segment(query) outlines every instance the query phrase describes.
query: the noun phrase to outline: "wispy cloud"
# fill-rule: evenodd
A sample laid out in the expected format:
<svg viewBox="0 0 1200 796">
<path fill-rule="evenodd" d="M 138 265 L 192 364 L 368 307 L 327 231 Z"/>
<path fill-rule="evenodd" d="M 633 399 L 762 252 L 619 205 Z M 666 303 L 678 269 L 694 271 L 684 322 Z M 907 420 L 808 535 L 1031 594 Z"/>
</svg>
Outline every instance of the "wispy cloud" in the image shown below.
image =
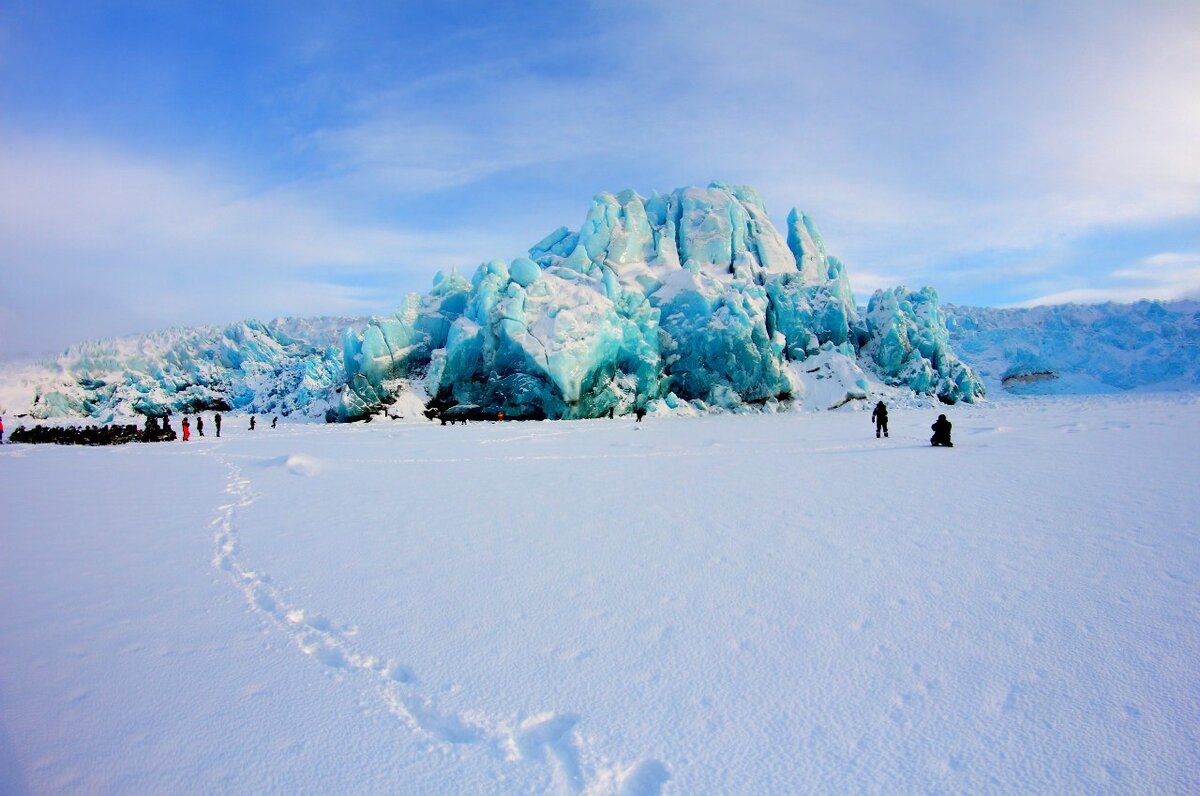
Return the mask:
<svg viewBox="0 0 1200 796">
<path fill-rule="evenodd" d="M 1111 287 L 1097 288 L 1085 287 L 1051 293 L 1021 303 L 1016 306 L 1032 306 L 1062 303 L 1128 302 L 1143 299 L 1172 300 L 1188 298 L 1200 298 L 1200 252 L 1164 252 L 1143 259 L 1133 265 L 1115 270 L 1109 275 L 1115 284 Z"/>
<path fill-rule="evenodd" d="M 278 32 L 238 39 L 238 72 L 255 69 L 233 101 L 208 89 L 203 99 L 257 127 L 253 152 L 244 125 L 189 138 L 191 114 L 156 139 L 153 125 L 87 125 L 89 109 L 70 79 L 45 84 L 67 94 L 48 113 L 9 118 L 0 130 L 0 264 L 4 277 L 3 343 L 107 334 L 119 324 L 232 319 L 240 315 L 374 310 L 389 292 L 424 285 L 435 270 L 517 253 L 557 224 L 579 225 L 592 192 L 632 187 L 645 192 L 716 179 L 755 185 L 778 220 L 795 204 L 815 216 L 832 251 L 846 260 L 859 293 L 898 283 L 938 285 L 949 300 L 1013 301 L 1022 298 L 1187 290 L 1188 271 L 1169 280 L 1121 273 L 1115 256 L 1095 263 L 1081 257 L 1081 242 L 1100 231 L 1149 230 L 1200 215 L 1200 3 L 1155 0 L 1134 5 L 1112 0 L 1067 0 L 1053 4 L 925 0 L 908 3 L 759 0 L 745 3 L 596 0 L 588 5 L 531 7 L 477 19 L 469 4 L 436 14 L 405 6 L 381 26 L 359 11 L 290 15 Z M 44 273 L 91 296 L 70 311 L 32 313 L 55 305 Z M 1126 263 L 1161 250 L 1191 251 L 1200 242 L 1194 234 L 1121 255 Z M 16 76 L 35 81 L 51 73 L 24 47 Z M 99 84 L 129 75 L 116 54 Z M 53 127 L 64 106 L 77 115 L 70 132 Z M 148 31 L 184 31 L 168 15 Z M 123 93 L 119 108 L 137 110 L 137 91 Z M 169 65 L 176 47 L 146 48 Z M 35 84 L 0 99 L 35 97 Z M 197 63 L 212 70 L 207 40 Z M 155 91 L 178 88 L 164 77 Z"/>
<path fill-rule="evenodd" d="M 313 138 L 346 173 L 413 191 L 467 187 L 508 174 L 519 191 L 522 173 L 556 166 L 583 191 L 626 188 L 613 175 L 647 175 L 660 182 L 632 187 L 670 189 L 677 183 L 721 179 L 755 184 L 778 216 L 797 203 L 817 215 L 832 246 L 856 265 L 898 275 L 949 268 L 961 256 L 992 250 L 1022 252 L 1083 234 L 1102 225 L 1140 225 L 1200 213 L 1200 62 L 1200 5 L 1182 3 L 1067 2 L 1043 6 L 1003 3 L 830 4 L 802 2 L 754 2 L 731 14 L 726 3 L 700 0 L 686 4 L 598 2 L 591 7 L 595 25 L 564 33 L 555 44 L 569 60 L 571 51 L 601 54 L 588 72 L 530 72 L 519 62 L 483 62 L 355 98 L 348 124 L 321 129 Z"/>
<path fill-rule="evenodd" d="M 380 311 L 399 300 L 405 290 L 427 285 L 435 270 L 471 263 L 490 247 L 479 231 L 455 228 L 438 232 L 348 220 L 334 205 L 316 202 L 302 190 L 253 191 L 209 166 L 151 160 L 89 144 L 39 140 L 6 135 L 0 138 L 0 263 L 8 313 L 2 318 L 0 356 L 60 347 L 80 337 L 124 333 L 147 327 L 283 314 L 360 313 Z M 395 293 L 389 299 L 342 281 L 366 270 L 388 271 Z"/>
</svg>

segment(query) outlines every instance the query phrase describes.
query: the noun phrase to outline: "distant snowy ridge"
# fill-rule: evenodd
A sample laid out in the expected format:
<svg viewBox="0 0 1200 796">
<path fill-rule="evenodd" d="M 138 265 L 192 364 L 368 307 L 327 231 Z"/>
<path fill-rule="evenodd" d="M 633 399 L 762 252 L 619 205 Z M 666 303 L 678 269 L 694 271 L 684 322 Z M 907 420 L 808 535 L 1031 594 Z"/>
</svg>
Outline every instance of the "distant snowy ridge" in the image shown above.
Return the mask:
<svg viewBox="0 0 1200 796">
<path fill-rule="evenodd" d="M 955 348 L 975 366 L 990 386 L 1018 394 L 1037 393 L 1096 393 L 1142 388 L 1194 390 L 1200 387 L 1200 301 L 1143 301 L 1132 304 L 1058 305 L 1019 309 L 1003 309 L 944 306 L 947 326 Z"/>
<path fill-rule="evenodd" d="M 227 325 L 169 329 L 142 335 L 87 342 L 71 347 L 53 359 L 35 364 L 7 364 L 0 368 L 0 410 L 37 417 L 94 417 L 102 420 L 114 415 L 179 413 L 206 410 L 325 416 L 345 378 L 340 341 L 345 329 L 362 325 L 362 319 L 344 318 L 279 319 L 266 323 L 251 320 Z"/>
</svg>

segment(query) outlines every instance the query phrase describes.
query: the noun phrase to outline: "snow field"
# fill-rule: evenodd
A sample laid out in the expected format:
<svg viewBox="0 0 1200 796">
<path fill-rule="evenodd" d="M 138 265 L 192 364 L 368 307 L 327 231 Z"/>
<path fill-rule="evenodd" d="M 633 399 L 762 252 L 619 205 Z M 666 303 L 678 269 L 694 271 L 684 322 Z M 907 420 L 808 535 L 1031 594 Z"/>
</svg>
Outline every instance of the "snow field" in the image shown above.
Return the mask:
<svg viewBox="0 0 1200 796">
<path fill-rule="evenodd" d="M 515 424 L 290 426 L 180 443 L 107 449 L 0 447 L 6 493 L 0 554 L 8 573 L 0 585 L 0 792 L 786 793 L 791 792 L 1184 792 L 1196 789 L 1199 543 L 1194 395 L 1010 401 L 977 408 L 892 409 L 890 439 L 876 440 L 866 412 Z M 955 449 L 930 449 L 928 426 L 941 410 L 954 421 Z"/>
</svg>

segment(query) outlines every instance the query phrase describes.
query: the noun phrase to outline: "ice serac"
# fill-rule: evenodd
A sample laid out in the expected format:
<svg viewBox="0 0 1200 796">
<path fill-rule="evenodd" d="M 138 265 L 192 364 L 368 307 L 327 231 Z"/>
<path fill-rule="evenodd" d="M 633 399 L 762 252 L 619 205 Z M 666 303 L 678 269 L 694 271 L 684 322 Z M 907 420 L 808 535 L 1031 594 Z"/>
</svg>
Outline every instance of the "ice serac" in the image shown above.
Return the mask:
<svg viewBox="0 0 1200 796">
<path fill-rule="evenodd" d="M 766 285 L 771 296 L 772 324 L 787 337 L 789 358 L 802 360 L 828 342 L 850 355 L 865 332 L 858 317 L 852 291 L 843 265 L 837 258 L 828 255 L 819 232 L 809 217 L 793 208 L 788 218 L 788 244 L 797 265 L 796 271 L 783 274 Z"/>
<path fill-rule="evenodd" d="M 569 266 L 555 265 L 542 269 L 527 258 L 518 258 L 508 268 L 498 261 L 480 266 L 474 275 L 464 313 L 453 322 L 444 348 L 435 352 L 426 382 L 436 405 L 477 407 L 488 414 L 503 411 L 508 417 L 589 417 L 613 410 L 629 411 L 639 397 L 657 394 L 658 349 L 647 338 L 656 328 L 657 314 L 641 296 L 618 292 L 613 296 L 603 273 L 582 273 Z"/>
<path fill-rule="evenodd" d="M 393 316 L 369 319 L 364 328 L 347 328 L 343 337 L 342 348 L 346 387 L 341 393 L 339 413 L 342 418 L 366 415 L 391 399 L 398 388 L 395 380 L 421 371 L 429 365 L 434 351 L 444 347 L 454 320 L 462 314 L 470 285 L 461 275 L 453 271 L 450 275 L 438 274 L 430 291 L 422 297 L 411 293 Z"/>
<path fill-rule="evenodd" d="M 828 400 L 837 405 L 866 398 L 855 362 L 870 333 L 857 311 L 843 264 L 829 254 L 812 218 L 793 210 L 784 236 L 775 228 L 759 195 L 751 188 L 714 183 L 643 197 L 631 190 L 596 194 L 578 233 L 561 226 L 510 263 L 497 260 L 478 266 L 468 285 L 449 277 L 424 298 L 410 297 L 395 318 L 374 321 L 347 342 L 346 369 L 350 387 L 342 402 L 342 417 L 352 420 L 387 402 L 397 379 L 421 379 L 435 409 L 484 416 L 578 418 L 648 407 L 743 409 L 751 405 L 776 406 L 794 400 L 806 406 L 817 398 L 791 363 L 818 356 L 822 375 L 831 361 L 845 364 L 844 387 Z M 943 323 L 935 345 L 923 345 L 921 333 L 903 334 L 925 352 L 917 359 L 885 355 L 865 361 L 888 381 L 910 380 L 919 390 L 949 400 L 976 400 L 983 392 L 948 350 Z"/>
<path fill-rule="evenodd" d="M 984 397 L 986 391 L 982 381 L 972 369 L 958 359 L 949 347 L 949 335 L 936 290 L 927 287 L 915 292 L 901 286 L 890 290 L 876 290 L 868 305 L 866 319 L 868 338 L 862 352 L 889 383 L 906 386 L 917 392 L 936 396 L 946 403 L 974 402 Z"/>
</svg>

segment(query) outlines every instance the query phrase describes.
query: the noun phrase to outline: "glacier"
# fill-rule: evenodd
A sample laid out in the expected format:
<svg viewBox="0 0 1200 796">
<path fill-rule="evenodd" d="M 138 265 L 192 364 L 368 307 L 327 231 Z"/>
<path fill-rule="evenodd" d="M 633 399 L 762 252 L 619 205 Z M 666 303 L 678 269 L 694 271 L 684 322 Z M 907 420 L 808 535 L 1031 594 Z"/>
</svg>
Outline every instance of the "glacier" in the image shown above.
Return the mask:
<svg viewBox="0 0 1200 796">
<path fill-rule="evenodd" d="M 698 410 L 777 406 L 804 395 L 805 385 L 794 365 L 822 352 L 847 359 L 851 399 L 866 398 L 859 362 L 869 366 L 883 382 L 951 402 L 980 400 L 986 393 L 982 381 L 953 354 L 935 291 L 877 293 L 880 308 L 860 317 L 843 264 L 828 252 L 812 218 L 794 209 L 787 218 L 786 236 L 777 229 L 753 188 L 713 184 L 643 197 L 631 190 L 596 195 L 579 230 L 557 229 L 510 262 L 495 260 L 479 265 L 469 279 L 457 273 L 439 274 L 429 294 L 409 296 L 397 312 L 344 335 L 347 388 L 341 395 L 338 418 L 351 421 L 381 409 L 404 383 L 420 382 L 434 411 L 468 406 L 483 416 L 518 418 L 576 418 L 628 413 L 637 409 L 674 410 L 686 404 Z"/>
<path fill-rule="evenodd" d="M 74 346 L 53 360 L 33 367 L 0 369 L 0 411 L 32 417 L 150 415 L 212 410 L 275 414 L 344 421 L 368 419 L 378 413 L 541 419 L 587 418 L 638 411 L 689 413 L 835 407 L 864 401 L 872 390 L 892 388 L 946 403 L 975 402 L 986 396 L 985 380 L 957 355 L 954 322 L 933 288 L 878 290 L 865 308 L 857 307 L 844 263 L 829 252 L 811 216 L 793 208 L 781 232 L 752 187 L 712 183 L 644 197 L 631 190 L 595 195 L 579 229 L 558 228 L 510 261 L 491 259 L 469 273 L 438 273 L 425 294 L 410 294 L 390 315 L 367 318 L 283 319 L 168 331 Z"/>
<path fill-rule="evenodd" d="M 943 306 L 947 327 L 956 348 L 974 364 L 986 384 L 1013 394 L 1087 394 L 1150 388 L 1158 390 L 1194 390 L 1200 387 L 1200 301 L 1186 300 L 1167 302 L 1146 300 L 1129 304 L 1055 305 L 1026 308 L 990 308 Z"/>
<path fill-rule="evenodd" d="M 363 321 L 350 318 L 280 319 L 265 323 L 251 320 L 227 325 L 168 329 L 143 335 L 86 342 L 71 347 L 54 359 L 30 365 L 7 364 L 0 373 L 0 407 L 6 412 L 41 419 L 60 417 L 92 417 L 109 422 L 116 416 L 144 415 L 157 417 L 205 410 L 321 417 L 337 402 L 345 381 L 341 341 L 344 330 L 360 327 Z"/>
<path fill-rule="evenodd" d="M 391 315 L 368 318 L 275 319 L 160 331 L 140 336 L 82 343 L 43 363 L 0 363 L 0 414 L 47 418 L 178 414 L 214 410 L 346 421 L 391 416 L 579 418 L 647 411 L 673 413 L 831 408 L 862 404 L 872 393 L 971 403 L 988 395 L 1200 388 L 1200 302 L 1190 301 L 999 309 L 942 305 L 935 288 L 877 290 L 865 307 L 856 306 L 844 263 L 829 253 L 812 217 L 793 209 L 779 231 L 753 188 L 714 183 L 643 197 L 632 191 L 595 196 L 578 231 L 560 227 L 529 248 L 526 256 L 482 263 L 470 274 L 438 273 L 427 293 L 408 295 Z"/>
</svg>

